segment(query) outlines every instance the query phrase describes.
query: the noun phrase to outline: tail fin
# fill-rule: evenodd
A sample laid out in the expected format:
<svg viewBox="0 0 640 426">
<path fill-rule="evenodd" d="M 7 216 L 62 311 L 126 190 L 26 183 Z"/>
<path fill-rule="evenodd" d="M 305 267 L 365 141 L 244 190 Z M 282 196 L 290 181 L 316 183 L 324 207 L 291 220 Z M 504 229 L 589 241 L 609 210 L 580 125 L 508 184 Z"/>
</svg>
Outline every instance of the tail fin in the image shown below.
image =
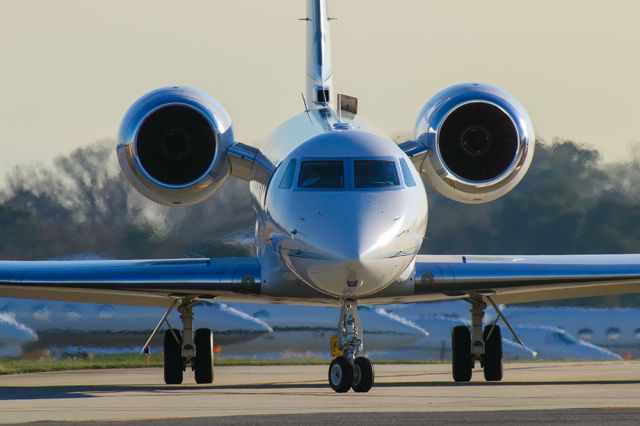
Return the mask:
<svg viewBox="0 0 640 426">
<path fill-rule="evenodd" d="M 331 106 L 331 100 L 333 96 L 333 84 L 331 64 L 331 52 L 329 26 L 329 18 L 327 12 L 327 0 L 307 0 L 307 16 L 306 20 L 307 30 L 306 46 L 307 74 L 306 80 L 307 88 L 307 98 L 310 102 L 312 108 L 318 108 Z"/>
</svg>

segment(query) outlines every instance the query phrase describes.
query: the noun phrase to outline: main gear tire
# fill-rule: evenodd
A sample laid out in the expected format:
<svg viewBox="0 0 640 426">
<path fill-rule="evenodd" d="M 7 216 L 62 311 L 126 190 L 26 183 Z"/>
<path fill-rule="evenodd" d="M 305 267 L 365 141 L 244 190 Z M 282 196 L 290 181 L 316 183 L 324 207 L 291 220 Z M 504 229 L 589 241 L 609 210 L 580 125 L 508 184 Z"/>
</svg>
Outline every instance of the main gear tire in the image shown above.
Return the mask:
<svg viewBox="0 0 640 426">
<path fill-rule="evenodd" d="M 473 360 L 471 349 L 471 336 L 468 327 L 461 325 L 453 328 L 452 335 L 452 371 L 454 382 L 469 382 L 472 376 Z"/>
<path fill-rule="evenodd" d="M 214 354 L 213 350 L 214 346 L 214 339 L 212 331 L 206 328 L 201 328 L 196 330 L 194 340 L 196 351 L 196 355 L 194 363 L 195 382 L 201 384 L 209 384 L 213 382 L 214 374 Z"/>
<path fill-rule="evenodd" d="M 503 358 L 502 343 L 501 330 L 499 326 L 489 325 L 485 327 L 483 334 L 485 345 L 484 361 L 483 365 L 484 371 L 484 376 L 486 381 L 501 381 L 503 376 Z"/>
<path fill-rule="evenodd" d="M 181 384 L 183 380 L 184 365 L 182 355 L 182 335 L 180 330 L 174 329 L 165 331 L 163 344 L 164 356 L 164 379 L 166 384 Z"/>
</svg>

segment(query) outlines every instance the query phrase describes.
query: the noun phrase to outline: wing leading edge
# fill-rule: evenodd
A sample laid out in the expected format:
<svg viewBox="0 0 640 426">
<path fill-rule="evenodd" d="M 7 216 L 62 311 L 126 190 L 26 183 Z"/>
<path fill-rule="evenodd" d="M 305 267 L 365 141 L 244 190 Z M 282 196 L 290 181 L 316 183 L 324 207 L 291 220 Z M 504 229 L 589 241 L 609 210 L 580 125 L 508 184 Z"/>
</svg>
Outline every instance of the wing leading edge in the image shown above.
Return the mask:
<svg viewBox="0 0 640 426">
<path fill-rule="evenodd" d="M 59 300 L 98 303 L 109 303 L 145 306 L 169 306 L 173 298 L 186 296 L 208 298 L 233 294 L 260 294 L 261 268 L 256 258 L 241 258 L 140 260 L 68 261 L 0 261 L 0 297 Z"/>
<path fill-rule="evenodd" d="M 451 297 L 463 297 L 470 294 L 491 295 L 496 303 L 514 303 L 633 293 L 640 292 L 640 254 L 629 255 L 569 255 L 545 256 L 416 256 L 415 297 L 406 299 L 420 300 L 433 300 Z"/>
</svg>

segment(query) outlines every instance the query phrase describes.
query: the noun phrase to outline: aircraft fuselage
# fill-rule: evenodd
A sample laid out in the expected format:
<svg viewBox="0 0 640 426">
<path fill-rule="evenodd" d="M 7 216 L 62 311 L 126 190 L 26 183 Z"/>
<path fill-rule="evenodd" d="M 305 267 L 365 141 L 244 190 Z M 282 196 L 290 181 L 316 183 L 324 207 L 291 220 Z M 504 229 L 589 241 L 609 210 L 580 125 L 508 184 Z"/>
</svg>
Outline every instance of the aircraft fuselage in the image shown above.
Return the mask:
<svg viewBox="0 0 640 426">
<path fill-rule="evenodd" d="M 319 293 L 337 298 L 363 297 L 375 294 L 394 282 L 408 278 L 414 258 L 420 248 L 427 223 L 427 200 L 425 190 L 418 172 L 404 152 L 390 139 L 364 121 L 354 117 L 337 117 L 337 113 L 328 107 L 306 111 L 282 124 L 268 139 L 260 151 L 278 168 L 268 183 L 253 181 L 251 187 L 254 205 L 258 216 L 256 231 L 256 254 L 268 273 L 263 282 L 263 292 L 282 291 L 284 287 L 300 285 L 301 280 Z"/>
</svg>

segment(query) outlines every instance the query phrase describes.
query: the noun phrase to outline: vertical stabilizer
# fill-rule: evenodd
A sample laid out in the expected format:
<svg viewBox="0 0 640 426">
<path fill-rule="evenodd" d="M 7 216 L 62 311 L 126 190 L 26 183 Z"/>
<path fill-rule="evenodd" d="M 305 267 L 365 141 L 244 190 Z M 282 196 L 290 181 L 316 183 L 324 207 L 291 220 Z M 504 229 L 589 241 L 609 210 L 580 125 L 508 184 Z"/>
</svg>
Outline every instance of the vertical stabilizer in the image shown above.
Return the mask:
<svg viewBox="0 0 640 426">
<path fill-rule="evenodd" d="M 329 25 L 329 17 L 327 13 L 327 0 L 307 0 L 307 16 L 306 20 L 307 30 L 306 45 L 307 75 L 306 80 L 307 90 L 307 98 L 311 108 L 330 106 L 333 95 L 333 83 L 331 65 L 331 55 Z"/>
</svg>

